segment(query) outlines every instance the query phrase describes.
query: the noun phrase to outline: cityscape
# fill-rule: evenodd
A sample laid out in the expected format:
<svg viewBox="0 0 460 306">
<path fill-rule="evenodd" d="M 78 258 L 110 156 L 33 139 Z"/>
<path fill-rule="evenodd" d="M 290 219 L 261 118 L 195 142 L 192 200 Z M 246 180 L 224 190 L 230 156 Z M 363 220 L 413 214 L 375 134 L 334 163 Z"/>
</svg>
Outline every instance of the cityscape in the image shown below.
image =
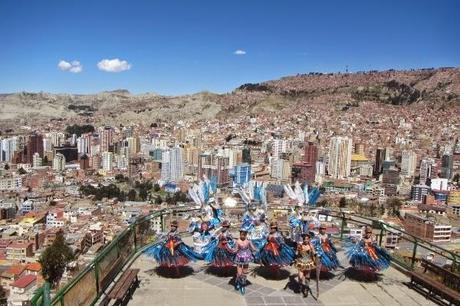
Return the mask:
<svg viewBox="0 0 460 306">
<path fill-rule="evenodd" d="M 460 273 L 460 91 L 459 44 L 444 48 L 457 56 L 440 63 L 419 61 L 416 66 L 386 65 L 328 68 L 288 70 L 285 75 L 274 69 L 271 77 L 240 77 L 225 85 L 213 87 L 198 77 L 200 91 L 181 86 L 171 93 L 166 87 L 157 94 L 140 87 L 130 93 L 120 75 L 135 73 L 143 63 L 114 58 L 102 59 L 89 68 L 90 60 L 54 59 L 54 72 L 63 76 L 34 82 L 40 86 L 9 86 L 8 67 L 0 75 L 0 147 L 0 305 L 273 305 L 459 305 Z M 372 237 L 379 266 L 363 271 L 364 263 L 355 264 L 351 244 Z M 284 264 L 282 252 L 275 264 L 263 256 L 276 227 L 280 250 L 293 250 L 292 258 Z M 120 76 L 108 89 L 93 79 L 86 83 L 68 78 L 84 77 L 88 70 Z M 312 269 L 304 262 L 303 240 L 311 236 L 316 255 Z M 12 1 L 5 1 L 3 16 L 10 16 L 4 24 L 14 24 L 20 14 Z M 208 258 L 221 246 L 230 260 L 223 266 Z M 252 261 L 238 261 L 247 233 Z M 2 60 L 21 60 L 11 52 L 18 48 L 14 43 L 0 53 Z M 325 236 L 334 250 L 332 263 L 322 261 L 330 254 L 321 244 Z M 248 59 L 250 51 L 235 48 L 228 56 Z M 186 258 L 186 263 L 173 260 L 175 251 Z M 447 1 L 450 11 L 460 7 L 452 1 Z M 431 14 L 425 2 L 423 14 Z M 171 232 L 177 240 L 170 246 Z M 26 32 L 33 32 L 31 26 L 24 26 Z M 54 31 L 47 27 L 42 34 Z"/>
</svg>

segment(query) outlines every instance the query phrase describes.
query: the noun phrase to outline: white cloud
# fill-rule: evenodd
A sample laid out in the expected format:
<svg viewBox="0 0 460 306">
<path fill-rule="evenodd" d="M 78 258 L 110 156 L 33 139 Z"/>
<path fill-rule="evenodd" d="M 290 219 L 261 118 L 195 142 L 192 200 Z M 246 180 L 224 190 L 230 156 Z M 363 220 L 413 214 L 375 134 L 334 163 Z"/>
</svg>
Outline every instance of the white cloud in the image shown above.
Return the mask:
<svg viewBox="0 0 460 306">
<path fill-rule="evenodd" d="M 244 50 L 239 49 L 235 51 L 234 50 L 234 55 L 245 55 L 246 53 L 246 51 Z"/>
<path fill-rule="evenodd" d="M 83 67 L 80 62 L 75 60 L 71 62 L 68 62 L 64 60 L 60 60 L 57 66 L 58 66 L 59 69 L 63 71 L 68 71 L 74 73 L 80 73 L 83 69 Z"/>
<path fill-rule="evenodd" d="M 131 69 L 131 64 L 124 60 L 121 60 L 117 58 L 113 59 L 104 59 L 99 62 L 98 62 L 97 66 L 100 70 L 108 72 L 120 72 L 125 71 Z"/>
</svg>

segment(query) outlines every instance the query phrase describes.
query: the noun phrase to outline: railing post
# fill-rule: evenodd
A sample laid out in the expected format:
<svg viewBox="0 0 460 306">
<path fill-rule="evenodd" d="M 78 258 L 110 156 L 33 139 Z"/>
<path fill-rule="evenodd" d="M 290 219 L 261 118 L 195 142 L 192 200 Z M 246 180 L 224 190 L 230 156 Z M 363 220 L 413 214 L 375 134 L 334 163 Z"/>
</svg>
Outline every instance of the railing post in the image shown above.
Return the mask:
<svg viewBox="0 0 460 306">
<path fill-rule="evenodd" d="M 138 221 L 137 223 L 136 221 L 133 226 L 133 230 L 134 246 L 134 254 L 137 250 L 137 228 L 139 225 Z"/>
<path fill-rule="evenodd" d="M 342 213 L 341 220 L 341 227 L 340 236 L 340 240 L 343 240 L 343 235 L 345 224 L 345 215 L 346 214 Z"/>
<path fill-rule="evenodd" d="M 100 292 L 99 279 L 99 260 L 96 260 L 94 266 L 95 275 L 96 287 L 96 291 L 98 294 L 98 296 Z"/>
<path fill-rule="evenodd" d="M 418 243 L 416 239 L 414 240 L 414 244 L 413 251 L 411 261 L 411 270 L 413 270 L 415 265 L 415 260 L 416 254 Z"/>
<path fill-rule="evenodd" d="M 51 305 L 50 288 L 50 284 L 47 280 L 44 285 L 43 298 L 43 302 L 44 306 L 49 306 Z"/>
<path fill-rule="evenodd" d="M 382 242 L 383 238 L 384 228 L 382 223 L 380 223 L 381 231 L 380 230 L 379 242 L 379 246 L 382 246 Z"/>
</svg>

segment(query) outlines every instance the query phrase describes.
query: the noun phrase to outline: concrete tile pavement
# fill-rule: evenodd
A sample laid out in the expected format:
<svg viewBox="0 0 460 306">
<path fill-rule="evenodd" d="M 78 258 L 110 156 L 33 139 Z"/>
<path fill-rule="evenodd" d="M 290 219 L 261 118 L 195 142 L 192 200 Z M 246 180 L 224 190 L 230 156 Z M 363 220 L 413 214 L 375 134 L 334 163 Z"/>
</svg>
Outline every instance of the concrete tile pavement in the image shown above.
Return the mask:
<svg viewBox="0 0 460 306">
<path fill-rule="evenodd" d="M 417 305 L 437 305 L 405 285 L 408 279 L 405 275 L 393 268 L 386 270 L 376 282 L 362 282 L 351 279 L 344 270 L 335 272 L 332 278 L 321 280 L 319 285 L 320 291 L 319 299 L 315 300 L 311 294 L 306 298 L 295 292 L 288 282 L 295 282 L 295 269 L 288 267 L 281 280 L 267 279 L 259 275 L 250 274 L 247 280 L 251 283 L 247 288 L 246 295 L 242 296 L 234 289 L 231 283 L 231 276 L 222 277 L 207 273 L 202 262 L 191 265 L 192 270 L 189 275 L 182 278 L 170 278 L 158 276 L 154 269 L 156 265 L 152 259 L 142 255 L 133 263 L 133 267 L 140 268 L 140 287 L 135 292 L 129 305 L 145 306 L 149 305 L 200 306 L 267 306 L 328 305 L 334 306 L 357 305 L 402 305 L 406 306 Z M 316 283 L 313 279 L 310 285 L 313 292 L 316 296 Z M 346 263 L 343 254 L 339 254 L 342 263 Z M 252 264 L 249 270 L 253 270 L 258 267 Z"/>
</svg>

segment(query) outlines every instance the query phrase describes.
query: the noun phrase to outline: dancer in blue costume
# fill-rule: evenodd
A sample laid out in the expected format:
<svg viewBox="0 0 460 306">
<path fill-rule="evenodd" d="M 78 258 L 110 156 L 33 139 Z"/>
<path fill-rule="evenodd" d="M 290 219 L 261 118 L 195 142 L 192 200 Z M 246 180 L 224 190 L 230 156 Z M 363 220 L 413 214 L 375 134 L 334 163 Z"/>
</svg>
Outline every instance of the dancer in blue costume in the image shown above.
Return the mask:
<svg viewBox="0 0 460 306">
<path fill-rule="evenodd" d="M 192 248 L 183 243 L 177 231 L 178 227 L 177 221 L 173 220 L 170 225 L 170 230 L 160 242 L 160 243 L 153 246 L 149 248 L 145 251 L 146 255 L 154 258 L 161 267 L 176 268 L 176 273 L 178 273 L 178 268 L 187 265 L 191 261 L 196 261 L 201 257 L 193 251 Z"/>
<path fill-rule="evenodd" d="M 298 205 L 294 208 L 294 211 L 290 214 L 289 218 L 290 234 L 290 240 L 295 243 L 299 243 L 303 240 L 301 239 L 302 229 L 302 207 Z"/>
<path fill-rule="evenodd" d="M 391 262 L 391 257 L 385 249 L 378 246 L 372 235 L 372 227 L 366 227 L 365 232 L 362 238 L 355 242 L 350 243 L 347 247 L 346 253 L 349 259 L 349 261 L 352 267 L 364 273 L 375 273 L 388 268 Z"/>
<path fill-rule="evenodd" d="M 200 225 L 200 227 L 199 231 L 195 231 L 193 234 L 193 238 L 194 248 L 195 253 L 199 254 L 202 259 L 204 256 L 204 252 L 207 246 L 211 241 L 212 235 L 210 232 L 210 225 L 209 221 L 203 220 Z"/>
<path fill-rule="evenodd" d="M 336 270 L 339 265 L 339 262 L 336 254 L 337 251 L 330 237 L 326 232 L 326 225 L 322 223 L 319 229 L 319 233 L 316 235 L 312 241 L 312 243 L 315 247 L 316 253 L 320 260 L 319 264 L 321 271 L 329 271 Z"/>
<path fill-rule="evenodd" d="M 256 256 L 258 261 L 263 265 L 271 268 L 276 269 L 277 273 L 279 272 L 279 268 L 281 267 L 290 265 L 293 261 L 295 256 L 295 253 L 293 249 L 285 243 L 284 238 L 278 230 L 278 226 L 276 222 L 270 222 L 270 232 L 268 236 L 264 246 L 261 250 Z"/>
<path fill-rule="evenodd" d="M 220 224 L 223 218 L 224 213 L 220 206 L 217 202 L 216 203 L 212 197 L 209 201 L 209 202 L 205 208 L 205 212 L 207 216 L 209 219 L 209 225 L 210 229 L 214 229 L 218 227 Z"/>
<path fill-rule="evenodd" d="M 214 236 L 209 244 L 205 247 L 204 252 L 204 260 L 212 266 L 220 268 L 226 268 L 234 266 L 234 255 L 232 251 L 235 246 L 235 242 L 232 236 L 229 232 L 230 223 L 226 219 L 222 223 L 222 227 L 217 235 Z"/>
<path fill-rule="evenodd" d="M 253 253 L 256 249 L 252 243 L 247 238 L 247 230 L 241 227 L 240 232 L 240 236 L 236 243 L 235 248 L 231 250 L 235 254 L 234 261 L 237 267 L 237 274 L 235 278 L 235 290 L 239 290 L 241 294 L 245 294 L 245 289 L 247 282 L 247 274 L 249 265 L 254 259 Z"/>
<path fill-rule="evenodd" d="M 268 230 L 267 224 L 265 222 L 265 216 L 264 214 L 260 216 L 260 219 L 256 219 L 253 221 L 253 225 L 249 227 L 248 232 L 248 237 L 250 241 L 251 241 L 258 251 L 260 251 L 264 245 L 268 236 L 269 231 Z"/>
</svg>

